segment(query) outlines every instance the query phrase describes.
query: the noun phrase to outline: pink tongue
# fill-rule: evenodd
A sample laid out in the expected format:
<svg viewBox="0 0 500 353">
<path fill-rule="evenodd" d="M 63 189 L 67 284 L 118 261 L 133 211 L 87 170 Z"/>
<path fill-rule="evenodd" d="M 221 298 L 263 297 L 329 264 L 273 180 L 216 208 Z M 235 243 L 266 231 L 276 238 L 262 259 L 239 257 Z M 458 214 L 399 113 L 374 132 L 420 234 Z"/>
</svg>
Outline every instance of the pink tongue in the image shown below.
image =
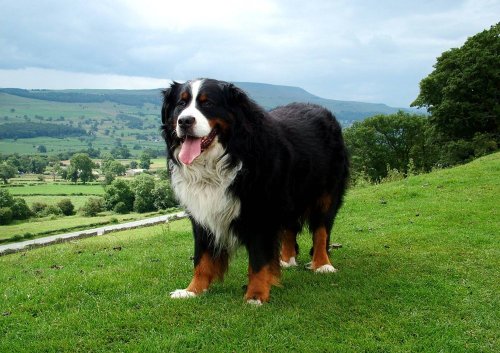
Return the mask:
<svg viewBox="0 0 500 353">
<path fill-rule="evenodd" d="M 194 159 L 198 157 L 201 153 L 201 145 L 202 139 L 200 138 L 186 137 L 185 141 L 182 143 L 181 150 L 179 154 L 179 158 L 181 162 L 188 165 L 192 163 Z"/>
</svg>

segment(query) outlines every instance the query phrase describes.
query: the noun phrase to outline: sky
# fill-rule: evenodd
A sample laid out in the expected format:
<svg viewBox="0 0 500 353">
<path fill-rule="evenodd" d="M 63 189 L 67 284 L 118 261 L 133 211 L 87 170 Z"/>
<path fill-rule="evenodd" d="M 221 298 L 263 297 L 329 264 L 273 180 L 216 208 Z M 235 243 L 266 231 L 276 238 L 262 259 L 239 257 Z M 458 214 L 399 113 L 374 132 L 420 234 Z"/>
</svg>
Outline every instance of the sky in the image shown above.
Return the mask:
<svg viewBox="0 0 500 353">
<path fill-rule="evenodd" d="M 397 107 L 408 107 L 418 94 L 420 81 L 432 71 L 437 58 L 442 52 L 462 45 L 467 38 L 497 23 L 500 19 L 500 0 L 259 0 L 175 0 L 0 0 L 0 87 L 63 89 L 68 88 L 112 88 L 137 89 L 166 87 L 172 80 L 182 81 L 202 77 L 207 77 L 236 82 L 258 82 L 301 87 L 311 93 L 324 98 L 388 104 Z"/>
</svg>

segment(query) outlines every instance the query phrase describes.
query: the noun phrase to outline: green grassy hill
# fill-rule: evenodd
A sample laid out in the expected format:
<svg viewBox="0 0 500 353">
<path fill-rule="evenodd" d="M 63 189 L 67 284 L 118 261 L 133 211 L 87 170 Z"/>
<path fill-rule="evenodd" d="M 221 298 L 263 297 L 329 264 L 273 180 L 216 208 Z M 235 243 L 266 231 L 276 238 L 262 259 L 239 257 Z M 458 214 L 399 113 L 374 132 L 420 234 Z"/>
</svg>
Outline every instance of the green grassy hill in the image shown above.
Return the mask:
<svg viewBox="0 0 500 353">
<path fill-rule="evenodd" d="M 0 136 L 0 153 L 6 154 L 15 153 L 30 154 L 37 153 L 37 147 L 44 144 L 49 154 L 86 149 L 91 146 L 102 151 L 111 150 L 117 143 L 118 139 L 129 148 L 134 156 L 138 156 L 145 147 L 161 151 L 164 147 L 159 133 L 161 104 L 161 89 L 141 90 L 107 90 L 91 89 L 69 90 L 31 90 L 0 88 L 0 129 L 5 136 Z M 360 120 L 376 114 L 393 114 L 399 109 L 380 104 L 341 101 L 325 99 L 315 96 L 300 88 L 256 83 L 235 83 L 248 92 L 250 96 L 267 109 L 295 101 L 315 103 L 326 107 L 334 112 L 343 125 L 349 125 L 355 120 Z M 81 136 L 59 136 L 59 138 L 43 136 L 28 139 L 20 133 L 33 127 L 34 123 L 63 125 L 68 128 L 84 131 Z M 26 128 L 19 128 L 19 123 L 24 124 Z"/>
<path fill-rule="evenodd" d="M 456 168 L 408 178 L 402 181 L 350 190 L 335 225 L 331 240 L 344 244 L 330 256 L 339 273 L 329 275 L 315 275 L 302 267 L 308 260 L 310 236 L 304 233 L 300 238 L 300 267 L 283 271 L 282 287 L 273 289 L 271 302 L 261 308 L 244 304 L 242 287 L 246 282 L 247 258 L 244 250 L 237 254 L 223 283 L 217 283 L 206 295 L 190 300 L 170 300 L 169 291 L 186 286 L 191 276 L 192 239 L 190 226 L 186 220 L 174 222 L 168 225 L 122 232 L 0 257 L 0 352 L 198 352 L 496 352 L 498 348 L 500 233 L 498 197 L 500 193 L 500 152 Z"/>
</svg>

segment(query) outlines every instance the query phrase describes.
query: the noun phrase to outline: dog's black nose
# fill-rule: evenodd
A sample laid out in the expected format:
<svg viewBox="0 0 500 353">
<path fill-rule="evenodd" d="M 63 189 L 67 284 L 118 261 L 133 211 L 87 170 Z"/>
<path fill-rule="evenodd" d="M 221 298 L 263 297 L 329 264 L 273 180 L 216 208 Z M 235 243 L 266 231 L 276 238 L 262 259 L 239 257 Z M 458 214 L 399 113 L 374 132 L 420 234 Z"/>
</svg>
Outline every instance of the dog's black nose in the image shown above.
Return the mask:
<svg viewBox="0 0 500 353">
<path fill-rule="evenodd" d="M 178 119 L 178 124 L 180 128 L 185 130 L 188 129 L 193 126 L 195 122 L 195 118 L 191 116 L 186 116 Z"/>
</svg>

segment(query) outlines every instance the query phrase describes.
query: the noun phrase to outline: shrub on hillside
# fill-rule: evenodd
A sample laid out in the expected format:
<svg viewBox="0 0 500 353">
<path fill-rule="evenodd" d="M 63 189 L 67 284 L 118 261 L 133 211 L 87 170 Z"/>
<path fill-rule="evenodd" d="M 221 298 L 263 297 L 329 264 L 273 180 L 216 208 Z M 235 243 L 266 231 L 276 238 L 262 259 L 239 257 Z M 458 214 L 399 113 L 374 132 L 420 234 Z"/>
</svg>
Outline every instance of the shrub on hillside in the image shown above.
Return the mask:
<svg viewBox="0 0 500 353">
<path fill-rule="evenodd" d="M 125 214 L 129 212 L 130 212 L 130 207 L 128 206 L 123 202 L 118 202 L 115 206 L 113 210 L 115 212 L 121 214 Z"/>
<path fill-rule="evenodd" d="M 55 205 L 47 205 L 42 211 L 37 214 L 41 217 L 51 216 L 50 215 L 58 216 L 62 215 L 62 212 L 60 208 Z"/>
<path fill-rule="evenodd" d="M 12 207 L 12 206 L 14 203 L 14 199 L 7 189 L 0 189 L 0 208 L 7 207 Z"/>
<path fill-rule="evenodd" d="M 134 192 L 131 188 L 130 183 L 124 180 L 120 179 L 115 179 L 105 190 L 104 201 L 106 209 L 111 210 L 115 210 L 117 204 L 120 203 L 124 204 L 119 206 L 121 213 L 129 213 L 132 209 L 135 197 Z"/>
<path fill-rule="evenodd" d="M 133 205 L 133 211 L 141 213 L 155 211 L 153 191 L 155 187 L 155 182 L 153 177 L 149 175 L 145 174 L 141 174 L 135 178 L 132 184 L 132 188 L 135 194 L 135 199 Z"/>
<path fill-rule="evenodd" d="M 90 197 L 86 202 L 80 209 L 80 212 L 85 216 L 89 217 L 93 217 L 104 210 L 104 201 L 102 198 L 98 198 Z"/>
<path fill-rule="evenodd" d="M 175 198 L 169 182 L 164 179 L 156 184 L 152 192 L 153 199 L 154 199 L 153 203 L 155 208 L 159 210 L 164 210 L 176 206 L 177 202 Z"/>
<path fill-rule="evenodd" d="M 31 206 L 31 212 L 37 216 L 40 216 L 44 210 L 48 205 L 46 203 L 40 202 L 33 202 Z"/>
<path fill-rule="evenodd" d="M 25 200 L 21 198 L 15 198 L 13 204 L 11 208 L 13 214 L 13 218 L 15 219 L 24 220 L 29 218 L 33 215 Z"/>
<path fill-rule="evenodd" d="M 12 222 L 13 216 L 13 214 L 11 208 L 7 207 L 3 207 L 1 208 L 0 209 L 0 225 L 6 225 Z"/>
<path fill-rule="evenodd" d="M 62 199 L 57 203 L 57 207 L 59 207 L 63 214 L 67 216 L 72 215 L 73 215 L 74 211 L 74 206 L 71 201 L 70 199 Z"/>
</svg>

